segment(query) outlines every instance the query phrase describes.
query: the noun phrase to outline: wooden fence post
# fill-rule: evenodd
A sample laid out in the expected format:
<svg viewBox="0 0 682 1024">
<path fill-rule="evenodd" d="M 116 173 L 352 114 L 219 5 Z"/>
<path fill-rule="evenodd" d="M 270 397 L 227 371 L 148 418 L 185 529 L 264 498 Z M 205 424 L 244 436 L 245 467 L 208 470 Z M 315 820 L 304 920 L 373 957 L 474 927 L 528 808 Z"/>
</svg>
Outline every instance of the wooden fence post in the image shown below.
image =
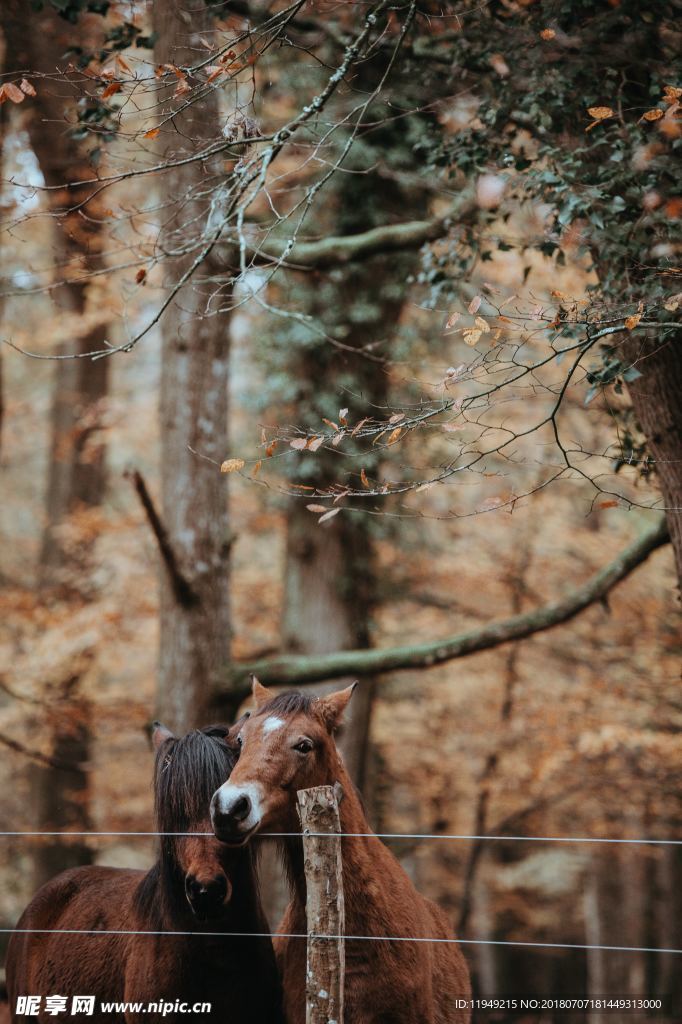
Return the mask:
<svg viewBox="0 0 682 1024">
<path fill-rule="evenodd" d="M 341 786 L 316 787 L 298 792 L 299 815 L 301 820 L 307 895 L 306 905 L 307 925 L 306 1024 L 343 1024 L 345 950 L 343 937 L 345 925 L 340 824 L 338 801 L 342 796 Z M 338 938 L 318 938 L 319 935 L 330 935 Z"/>
</svg>

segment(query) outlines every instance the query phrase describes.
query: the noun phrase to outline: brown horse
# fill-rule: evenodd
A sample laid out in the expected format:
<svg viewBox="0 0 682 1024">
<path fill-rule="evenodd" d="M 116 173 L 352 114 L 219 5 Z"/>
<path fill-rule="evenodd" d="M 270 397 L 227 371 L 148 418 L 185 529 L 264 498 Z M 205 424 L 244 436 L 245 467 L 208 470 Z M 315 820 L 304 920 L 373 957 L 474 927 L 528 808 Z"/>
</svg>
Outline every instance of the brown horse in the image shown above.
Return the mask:
<svg viewBox="0 0 682 1024">
<path fill-rule="evenodd" d="M 231 777 L 215 794 L 211 803 L 211 816 L 216 836 L 227 843 L 244 844 L 257 832 L 298 833 L 297 790 L 340 782 L 344 794 L 339 808 L 343 833 L 364 835 L 341 840 L 347 936 L 390 936 L 453 940 L 453 934 L 443 911 L 419 894 L 393 855 L 370 831 L 359 799 L 332 738 L 354 687 L 320 699 L 298 693 L 287 693 L 274 697 L 254 679 L 255 713 L 243 722 L 237 736 L 241 755 Z M 351 940 L 346 940 L 345 1006 L 348 1024 L 465 1024 L 470 1012 L 457 1003 L 470 995 L 469 973 L 463 956 L 456 943 Z M 304 1024 L 306 944 L 300 939 L 274 938 L 283 987 L 287 1024 Z M 285 862 L 292 885 L 292 899 L 278 931 L 292 936 L 306 933 L 306 892 L 301 839 L 291 838 L 282 841 Z"/>
<path fill-rule="evenodd" d="M 216 787 L 229 776 L 236 758 L 225 727 L 208 727 L 177 739 L 156 723 L 153 739 L 157 751 L 155 766 L 155 804 L 157 829 L 163 836 L 157 861 L 149 872 L 101 867 L 81 867 L 64 872 L 41 888 L 23 914 L 10 941 L 6 969 L 11 1012 L 17 1014 L 17 997 L 38 994 L 41 998 L 40 1022 L 56 1019 L 46 1013 L 45 997 L 67 997 L 66 1014 L 70 1013 L 74 996 L 95 996 L 95 1009 L 90 1018 L 102 1022 L 156 1022 L 178 1012 L 191 1013 L 186 1019 L 236 1024 L 278 1024 L 282 1021 L 280 990 L 272 945 L 260 903 L 252 853 L 224 846 L 211 834 L 184 836 L 176 833 L 207 833 L 209 800 Z M 140 1007 L 107 1005 L 140 1002 Z M 58 934 L 69 929 L 89 934 Z M 197 1004 L 211 1004 L 208 1012 Z"/>
</svg>

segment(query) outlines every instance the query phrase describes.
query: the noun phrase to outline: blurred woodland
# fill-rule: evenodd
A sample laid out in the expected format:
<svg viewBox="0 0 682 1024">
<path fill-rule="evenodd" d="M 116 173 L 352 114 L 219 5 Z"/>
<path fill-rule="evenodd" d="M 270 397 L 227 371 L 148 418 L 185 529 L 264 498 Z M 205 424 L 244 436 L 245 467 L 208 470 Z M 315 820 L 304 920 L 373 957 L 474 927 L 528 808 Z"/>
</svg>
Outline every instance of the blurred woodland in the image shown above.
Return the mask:
<svg viewBox="0 0 682 1024">
<path fill-rule="evenodd" d="M 446 909 L 464 939 L 477 993 L 672 995 L 682 1000 L 679 954 L 580 947 L 682 950 L 682 846 L 517 841 L 518 836 L 682 840 L 682 701 L 679 688 L 682 471 L 680 100 L 680 0 L 517 0 L 368 3 L 287 0 L 2 0 L 0 126 L 2 140 L 0 621 L 0 925 L 10 929 L 37 885 L 68 865 L 149 865 L 153 840 L 121 835 L 29 838 L 17 832 L 136 832 L 152 828 L 148 723 L 157 717 L 175 731 L 235 717 L 247 695 L 249 671 L 267 685 L 324 689 L 361 679 L 341 744 L 377 832 L 483 838 L 388 840 L 419 889 Z M 275 929 L 284 896 L 278 864 L 265 853 L 261 883 Z"/>
</svg>

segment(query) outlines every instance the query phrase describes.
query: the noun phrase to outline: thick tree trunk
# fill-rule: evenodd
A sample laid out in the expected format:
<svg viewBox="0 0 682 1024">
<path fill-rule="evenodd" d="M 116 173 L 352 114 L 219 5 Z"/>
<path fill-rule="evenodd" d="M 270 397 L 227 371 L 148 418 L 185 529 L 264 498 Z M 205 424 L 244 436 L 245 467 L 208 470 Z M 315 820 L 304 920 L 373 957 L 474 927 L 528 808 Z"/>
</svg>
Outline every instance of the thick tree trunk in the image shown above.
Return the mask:
<svg viewBox="0 0 682 1024">
<path fill-rule="evenodd" d="M 105 450 L 101 432 L 108 384 L 108 360 L 59 360 L 55 369 L 51 449 L 46 500 L 46 518 L 40 564 L 41 583 L 79 595 L 89 593 L 88 574 L 92 532 L 85 528 L 65 542 L 62 528 L 70 515 L 100 505 L 105 488 Z M 92 136 L 76 141 L 72 130 L 77 120 L 75 91 L 71 94 L 66 84 L 45 78 L 22 110 L 30 141 L 47 185 L 59 189 L 48 194 L 54 215 L 55 301 L 58 316 L 71 315 L 75 321 L 86 314 L 88 277 L 102 268 L 103 230 L 103 199 L 87 201 L 88 187 L 73 187 L 73 183 L 94 176 L 88 152 L 94 147 Z M 18 0 L 9 0 L 2 10 L 2 28 L 7 44 L 7 71 L 17 73 L 27 68 L 50 75 L 67 64 L 64 51 L 76 44 L 87 48 L 101 41 L 103 26 L 100 16 L 82 15 L 74 26 L 59 17 L 49 3 L 38 13 Z M 75 332 L 75 337 L 64 342 L 61 353 L 84 353 L 102 348 L 110 327 L 104 320 Z"/>
<path fill-rule="evenodd" d="M 46 500 L 46 517 L 39 568 L 40 583 L 72 599 L 87 600 L 92 591 L 90 576 L 93 533 L 85 523 L 80 531 L 76 516 L 101 504 L 105 487 L 105 450 L 101 434 L 108 384 L 108 361 L 60 360 L 55 368 L 51 445 Z M 75 97 L 64 84 L 45 77 L 23 111 L 24 123 L 46 184 L 59 189 L 48 194 L 54 218 L 53 246 L 56 315 L 77 318 L 87 315 L 87 293 L 89 276 L 102 268 L 103 241 L 101 200 L 86 201 L 88 192 L 72 184 L 94 175 L 88 154 L 93 139 L 75 140 L 71 130 L 77 119 Z M 41 768 L 34 773 L 35 826 L 38 830 L 87 832 L 90 827 L 88 765 L 91 735 L 88 699 L 81 693 L 81 673 L 77 671 L 65 684 L 49 720 L 51 753 L 65 768 Z M 75 44 L 88 47 L 102 38 L 102 18 L 84 15 L 73 26 L 59 17 L 49 3 L 39 13 L 17 0 L 11 0 L 2 6 L 1 22 L 6 44 L 7 71 L 15 74 L 28 68 L 48 76 L 65 65 L 64 52 Z M 41 884 L 60 870 L 90 862 L 92 855 L 84 838 L 68 844 L 52 837 L 36 846 L 33 867 L 36 884 Z M 62 352 L 83 353 L 102 348 L 109 326 L 102 320 L 79 330 L 63 344 Z M 71 517 L 74 528 L 67 542 L 62 531 Z M 79 213 L 70 209 L 83 203 Z"/>
<path fill-rule="evenodd" d="M 220 462 L 227 454 L 227 413 L 229 358 L 229 313 L 210 308 L 210 293 L 193 280 L 184 288 L 162 319 L 161 445 L 162 517 L 178 562 L 194 596 L 185 602 L 179 601 L 167 575 L 162 569 L 158 715 L 170 729 L 184 730 L 202 720 L 212 692 L 216 690 L 229 659 L 230 631 L 228 578 L 230 543 L 226 478 L 204 457 Z M 200 235 L 209 215 L 208 195 L 201 193 L 210 169 L 201 161 L 165 172 L 162 183 L 168 204 L 160 243 L 170 250 Z M 155 57 L 159 64 L 187 65 L 202 51 L 200 37 L 214 29 L 212 16 L 203 4 L 185 9 L 175 0 L 156 0 L 154 5 Z M 216 90 L 174 118 L 162 131 L 165 155 L 176 159 L 197 151 L 219 135 L 219 114 Z M 166 287 L 170 287 L 186 271 L 190 257 L 171 259 L 166 265 Z M 160 102 L 166 112 L 175 102 L 166 94 Z M 219 296 L 221 309 L 230 303 L 224 289 Z"/>
<path fill-rule="evenodd" d="M 646 437 L 649 451 L 653 458 L 665 506 L 670 535 L 674 551 L 678 580 L 682 587 L 682 334 L 678 332 L 663 340 L 657 339 L 642 340 L 636 336 L 628 340 L 626 347 L 627 358 L 643 375 L 628 386 L 636 416 Z"/>
</svg>

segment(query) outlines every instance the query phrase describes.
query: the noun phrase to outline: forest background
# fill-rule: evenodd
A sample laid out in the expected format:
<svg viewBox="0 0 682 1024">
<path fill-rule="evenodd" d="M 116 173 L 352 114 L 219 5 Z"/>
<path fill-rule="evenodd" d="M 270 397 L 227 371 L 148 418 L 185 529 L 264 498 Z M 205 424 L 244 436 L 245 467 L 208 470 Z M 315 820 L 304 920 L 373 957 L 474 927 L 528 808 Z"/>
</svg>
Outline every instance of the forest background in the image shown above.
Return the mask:
<svg viewBox="0 0 682 1024">
<path fill-rule="evenodd" d="M 679 148 L 679 3 L 612 0 L 370 4 L 65 0 L 8 1 L 2 6 L 2 215 L 0 682 L 2 927 L 11 927 L 37 885 L 67 865 L 94 862 L 145 867 L 152 841 L 120 835 L 36 839 L 9 832 L 145 832 L 151 820 L 149 721 L 157 716 L 176 731 L 237 715 L 253 669 L 267 685 L 325 685 L 361 678 L 343 746 L 377 832 L 482 837 L 389 841 L 418 887 L 445 907 L 465 939 L 478 993 L 680 994 L 679 957 L 668 953 L 566 949 L 563 945 L 682 949 L 680 846 L 520 842 L 511 836 L 681 839 L 679 582 L 682 571 L 682 394 Z M 264 856 L 263 884 L 274 928 L 284 889 L 274 857 Z"/>
</svg>

